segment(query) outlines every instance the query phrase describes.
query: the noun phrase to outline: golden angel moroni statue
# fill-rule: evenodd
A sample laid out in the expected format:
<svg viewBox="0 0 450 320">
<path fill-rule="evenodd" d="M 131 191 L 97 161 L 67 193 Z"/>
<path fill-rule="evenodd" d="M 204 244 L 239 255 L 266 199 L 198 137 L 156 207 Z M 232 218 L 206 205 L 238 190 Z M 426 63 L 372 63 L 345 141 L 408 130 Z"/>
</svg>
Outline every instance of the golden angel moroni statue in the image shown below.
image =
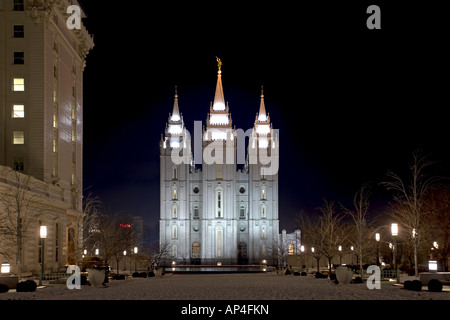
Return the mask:
<svg viewBox="0 0 450 320">
<path fill-rule="evenodd" d="M 217 59 L 218 65 L 219 73 L 221 73 L 221 69 L 222 63 L 221 59 L 216 56 L 216 61 Z"/>
</svg>

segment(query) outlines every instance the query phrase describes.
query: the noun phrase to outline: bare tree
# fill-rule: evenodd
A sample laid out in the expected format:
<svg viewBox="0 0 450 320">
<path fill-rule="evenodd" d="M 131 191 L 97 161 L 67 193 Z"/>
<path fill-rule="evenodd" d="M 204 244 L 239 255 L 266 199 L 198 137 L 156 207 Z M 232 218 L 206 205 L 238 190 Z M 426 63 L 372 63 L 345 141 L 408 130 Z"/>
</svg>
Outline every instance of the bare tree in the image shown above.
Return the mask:
<svg viewBox="0 0 450 320">
<path fill-rule="evenodd" d="M 91 251 L 95 249 L 92 243 L 93 238 L 95 243 L 96 234 L 100 229 L 101 221 L 105 215 L 102 203 L 98 196 L 93 195 L 92 193 L 88 193 L 83 199 L 83 214 L 77 216 L 74 222 L 78 231 L 82 237 L 81 241 L 76 241 L 76 248 L 67 253 L 69 261 L 74 261 L 78 264 L 82 261 L 81 257 L 85 249 L 89 248 L 90 252 L 86 253 L 93 256 L 94 252 Z"/>
<path fill-rule="evenodd" d="M 0 232 L 2 248 L 1 253 L 6 257 L 11 258 L 11 251 L 15 251 L 18 274 L 19 280 L 22 274 L 23 256 L 24 247 L 33 234 L 29 229 L 35 224 L 37 218 L 44 210 L 49 208 L 49 204 L 46 197 L 36 192 L 32 177 L 19 172 L 7 167 L 0 167 L 5 170 L 3 175 L 6 177 L 7 183 L 1 191 L 0 204 Z"/>
<path fill-rule="evenodd" d="M 154 241 L 154 242 L 150 244 L 150 245 L 143 249 L 143 256 L 145 256 L 148 263 L 148 265 L 151 271 L 152 271 L 161 264 L 161 263 L 166 257 L 169 254 L 170 250 L 170 245 L 171 245 L 170 241 L 167 241 L 160 244 L 159 241 Z"/>
<path fill-rule="evenodd" d="M 118 261 L 123 257 L 123 252 L 131 247 L 134 240 L 134 233 L 131 227 L 128 227 L 128 223 L 123 223 L 123 218 L 118 215 L 103 214 L 96 216 L 95 225 L 95 230 L 93 230 L 89 240 L 93 248 L 98 248 L 100 255 L 107 266 L 111 259 Z"/>
<path fill-rule="evenodd" d="M 343 215 L 336 212 L 334 201 L 329 202 L 324 198 L 324 205 L 318 208 L 321 213 L 319 220 L 319 227 L 317 231 L 320 237 L 320 251 L 328 259 L 329 273 L 330 275 L 331 273 L 332 258 L 340 254 L 339 246 L 345 243 L 348 238 L 349 233 L 344 229 L 346 228 L 343 222 Z"/>
<path fill-rule="evenodd" d="M 282 236 L 281 239 L 280 238 L 278 242 L 277 239 L 273 239 L 272 244 L 272 248 L 271 253 L 272 263 L 280 266 L 283 267 L 285 266 L 287 262 L 288 248 L 288 244 L 284 242 L 284 240 Z"/>
<path fill-rule="evenodd" d="M 353 201 L 353 209 L 349 209 L 341 204 L 341 206 L 345 214 L 351 217 L 354 223 L 354 231 L 352 234 L 354 237 L 354 245 L 358 259 L 359 263 L 360 271 L 362 274 L 363 266 L 363 254 L 366 250 L 370 242 L 368 241 L 367 237 L 368 231 L 366 218 L 368 214 L 369 208 L 369 199 L 370 195 L 366 184 L 362 184 L 360 191 L 355 194 Z"/>
<path fill-rule="evenodd" d="M 299 222 L 300 229 L 302 232 L 302 242 L 310 249 L 308 254 L 312 256 L 316 259 L 317 272 L 320 272 L 320 260 L 323 255 L 321 248 L 322 244 L 321 243 L 322 240 L 321 233 L 322 235 L 321 226 L 319 219 L 311 219 L 306 213 L 302 211 L 298 218 Z"/>
<path fill-rule="evenodd" d="M 382 182 L 381 184 L 394 192 L 391 214 L 406 231 L 414 249 L 414 258 L 415 276 L 418 276 L 418 261 L 417 252 L 423 229 L 423 219 L 427 213 L 424 203 L 424 198 L 436 181 L 437 178 L 429 175 L 425 172 L 432 163 L 418 150 L 413 153 L 413 163 L 409 166 L 410 175 L 409 179 L 403 179 L 398 174 L 388 171 L 388 181 Z"/>
<path fill-rule="evenodd" d="M 427 218 L 424 222 L 424 227 L 425 231 L 422 238 L 426 246 L 427 251 L 440 261 L 443 270 L 448 272 L 448 264 L 447 262 L 450 255 L 450 186 L 443 184 L 439 184 L 432 188 L 425 198 L 425 206 L 428 213 Z"/>
</svg>

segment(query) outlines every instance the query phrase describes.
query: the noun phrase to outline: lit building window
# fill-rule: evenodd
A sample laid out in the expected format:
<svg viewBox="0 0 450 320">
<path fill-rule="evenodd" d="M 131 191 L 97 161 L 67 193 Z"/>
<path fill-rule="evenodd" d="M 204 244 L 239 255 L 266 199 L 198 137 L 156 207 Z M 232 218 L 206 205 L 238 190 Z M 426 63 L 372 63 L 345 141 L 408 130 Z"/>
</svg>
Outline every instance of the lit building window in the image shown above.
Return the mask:
<svg viewBox="0 0 450 320">
<path fill-rule="evenodd" d="M 172 237 L 173 239 L 177 239 L 177 226 L 173 226 L 172 231 Z"/>
<path fill-rule="evenodd" d="M 261 198 L 262 200 L 266 200 L 266 192 L 265 187 L 262 187 L 261 190 Z"/>
<path fill-rule="evenodd" d="M 57 140 L 55 139 L 53 139 L 53 152 L 57 152 Z"/>
<path fill-rule="evenodd" d="M 25 114 L 25 109 L 24 105 L 13 105 L 12 110 L 12 118 L 24 118 Z"/>
<path fill-rule="evenodd" d="M 177 219 L 177 207 L 175 206 L 173 206 L 172 211 L 172 217 L 173 219 Z"/>
<path fill-rule="evenodd" d="M 13 131 L 13 144 L 16 145 L 22 145 L 26 142 L 25 141 L 24 131 Z"/>
<path fill-rule="evenodd" d="M 24 78 L 14 78 L 13 81 L 13 91 L 18 92 L 25 91 L 25 89 Z"/>
<path fill-rule="evenodd" d="M 268 218 L 267 217 L 267 210 L 266 205 L 262 205 L 261 208 L 261 215 L 260 215 L 262 219 Z"/>
<path fill-rule="evenodd" d="M 294 253 L 294 244 L 290 243 L 292 244 L 289 244 L 288 249 L 288 253 L 289 255 L 293 255 Z"/>
<path fill-rule="evenodd" d="M 177 190 L 175 187 L 173 190 L 173 198 L 171 199 L 176 200 L 177 200 Z"/>
<path fill-rule="evenodd" d="M 264 226 L 263 225 L 261 230 L 262 232 L 261 236 L 264 240 L 266 237 L 266 227 Z"/>
</svg>

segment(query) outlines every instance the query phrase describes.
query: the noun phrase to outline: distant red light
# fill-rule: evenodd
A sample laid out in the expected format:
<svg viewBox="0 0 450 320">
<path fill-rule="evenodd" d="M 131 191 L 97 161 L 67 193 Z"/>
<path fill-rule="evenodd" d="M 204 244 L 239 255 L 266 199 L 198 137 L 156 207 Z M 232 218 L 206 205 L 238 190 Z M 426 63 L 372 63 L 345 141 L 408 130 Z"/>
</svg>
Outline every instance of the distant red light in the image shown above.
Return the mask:
<svg viewBox="0 0 450 320">
<path fill-rule="evenodd" d="M 129 228 L 131 228 L 131 224 L 124 224 L 120 223 L 120 227 Z"/>
</svg>

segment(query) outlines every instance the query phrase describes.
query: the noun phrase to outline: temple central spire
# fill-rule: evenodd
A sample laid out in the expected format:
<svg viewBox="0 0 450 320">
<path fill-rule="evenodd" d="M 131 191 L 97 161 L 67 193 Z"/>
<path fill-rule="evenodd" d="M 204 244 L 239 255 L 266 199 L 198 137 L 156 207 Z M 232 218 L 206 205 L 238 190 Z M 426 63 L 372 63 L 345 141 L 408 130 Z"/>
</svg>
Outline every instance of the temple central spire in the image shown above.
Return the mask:
<svg viewBox="0 0 450 320">
<path fill-rule="evenodd" d="M 221 76 L 222 70 L 221 72 L 222 63 L 220 58 L 216 57 L 218 64 L 218 76 L 214 101 L 213 106 L 213 110 L 216 111 L 221 111 L 225 110 L 225 101 L 223 91 Z"/>
</svg>

